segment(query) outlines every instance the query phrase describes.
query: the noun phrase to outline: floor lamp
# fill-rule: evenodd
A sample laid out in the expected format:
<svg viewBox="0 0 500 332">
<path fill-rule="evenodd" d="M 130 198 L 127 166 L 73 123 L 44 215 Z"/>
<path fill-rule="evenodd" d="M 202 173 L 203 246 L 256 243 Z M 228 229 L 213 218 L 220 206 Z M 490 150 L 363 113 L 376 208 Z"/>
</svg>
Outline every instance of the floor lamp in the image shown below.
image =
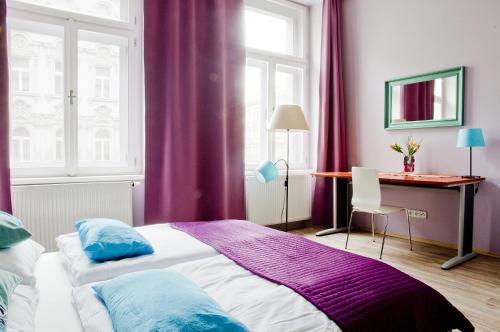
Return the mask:
<svg viewBox="0 0 500 332">
<path fill-rule="evenodd" d="M 286 175 L 284 183 L 286 208 L 285 213 L 285 231 L 288 231 L 289 203 L 289 161 L 290 139 L 290 131 L 308 131 L 309 127 L 300 106 L 296 105 L 280 105 L 272 115 L 267 128 L 269 131 L 278 132 L 287 132 L 287 147 L 286 160 L 280 159 L 275 162 L 267 161 L 263 161 L 256 170 L 256 175 L 258 180 L 263 183 L 268 183 L 278 178 L 278 170 L 276 166 L 280 161 L 284 161 L 286 168 Z"/>
</svg>

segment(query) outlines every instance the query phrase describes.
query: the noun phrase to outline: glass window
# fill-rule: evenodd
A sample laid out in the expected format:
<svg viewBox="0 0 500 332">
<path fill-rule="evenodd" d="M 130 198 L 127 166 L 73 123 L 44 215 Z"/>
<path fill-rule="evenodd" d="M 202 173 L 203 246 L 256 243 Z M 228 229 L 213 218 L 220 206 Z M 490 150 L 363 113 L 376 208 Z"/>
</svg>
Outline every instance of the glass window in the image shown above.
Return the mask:
<svg viewBox="0 0 500 332">
<path fill-rule="evenodd" d="M 18 127 L 13 130 L 12 139 L 12 162 L 31 162 L 31 140 L 29 131 L 23 127 Z"/>
<path fill-rule="evenodd" d="M 45 79 L 54 77 L 55 63 L 60 63 L 58 75 L 63 76 L 62 62 L 63 56 L 64 28 L 54 25 L 29 21 L 12 20 L 9 25 L 9 40 L 10 92 L 10 119 L 12 128 L 20 128 L 12 131 L 12 148 L 11 155 L 13 168 L 62 167 L 61 163 L 55 163 L 56 148 L 53 142 L 54 128 L 62 128 L 64 124 L 64 100 L 62 88 L 55 94 L 50 84 L 45 84 Z M 22 140 L 20 133 L 21 127 L 26 135 Z M 30 128 L 30 136 L 28 133 L 26 128 Z"/>
<path fill-rule="evenodd" d="M 271 160 L 286 159 L 287 145 L 287 133 L 272 133 L 267 130 L 267 124 L 272 114 L 272 110 L 283 104 L 297 104 L 301 106 L 307 119 L 308 112 L 305 103 L 307 99 L 305 84 L 305 70 L 308 64 L 308 59 L 304 57 L 303 45 L 300 37 L 304 34 L 305 20 L 305 7 L 294 4 L 280 4 L 268 1 L 254 0 L 246 0 L 247 7 L 245 11 L 247 58 L 245 90 L 246 88 L 245 161 L 247 169 L 252 169 L 263 160 Z M 290 135 L 290 168 L 299 169 L 305 169 L 309 167 L 308 161 L 309 147 L 306 133 L 292 133 Z"/>
<path fill-rule="evenodd" d="M 19 57 L 14 56 L 10 61 L 11 71 L 10 79 L 11 89 L 17 92 L 28 92 L 30 89 L 29 85 L 30 81 L 30 77 L 29 58 Z"/>
<path fill-rule="evenodd" d="M 262 159 L 266 157 L 266 137 L 267 135 L 266 128 L 268 101 L 267 94 L 267 65 L 264 61 L 248 60 L 246 68 L 246 89 L 245 93 L 246 113 L 245 119 L 246 123 L 245 138 L 245 163 L 251 165 L 257 165 Z"/>
<path fill-rule="evenodd" d="M 54 60 L 54 94 L 58 95 L 63 93 L 63 66 L 62 61 L 58 60 Z"/>
<path fill-rule="evenodd" d="M 56 132 L 55 137 L 55 160 L 59 162 L 64 160 L 64 142 L 63 133 L 62 129 L 58 129 Z"/>
<path fill-rule="evenodd" d="M 111 141 L 110 136 L 108 131 L 102 129 L 98 131 L 97 132 L 95 136 L 95 160 L 98 161 L 107 161 L 111 160 Z"/>
<path fill-rule="evenodd" d="M 84 167 L 110 167 L 126 163 L 126 155 L 128 143 L 128 101 L 126 92 L 128 88 L 127 80 L 128 76 L 128 39 L 119 36 L 80 30 L 78 34 L 78 83 L 79 89 L 78 104 L 79 166 Z M 108 134 L 106 143 L 96 137 L 96 145 L 92 145 L 95 127 L 105 129 Z M 109 133 L 116 133 L 111 136 Z"/>
<path fill-rule="evenodd" d="M 121 24 L 116 20 L 128 20 L 129 10 L 129 0 L 25 0 L 26 5 L 17 0 L 8 2 L 8 50 L 10 86 L 9 107 L 10 115 L 11 173 L 14 178 L 25 177 L 46 177 L 139 174 L 142 170 L 142 115 L 141 48 L 141 24 Z M 133 15 L 142 8 L 134 0 Z M 23 127 L 29 134 L 19 132 Z M 78 11 L 78 16 L 67 11 Z M 132 107 L 134 112 L 128 113 Z M 129 74 L 129 67 L 133 69 Z"/>
<path fill-rule="evenodd" d="M 293 20 L 289 17 L 277 15 L 273 13 L 265 12 L 259 10 L 248 8 L 245 12 L 246 42 L 246 46 L 249 47 L 277 53 L 293 55 L 294 53 L 294 33 Z"/>
<path fill-rule="evenodd" d="M 303 105 L 303 95 L 304 91 L 303 80 L 303 69 L 291 66 L 279 65 L 276 67 L 275 80 L 276 86 L 275 90 L 276 96 L 276 105 L 289 104 L 294 104 Z M 307 161 L 306 156 L 306 134 L 298 132 L 290 132 L 290 165 L 294 165 L 294 167 L 305 167 Z M 282 132 L 274 133 L 275 155 L 275 159 L 286 159 L 286 154 L 287 134 Z"/>
<path fill-rule="evenodd" d="M 18 0 L 20 1 L 40 6 L 61 10 L 69 11 L 82 14 L 115 20 L 129 22 L 129 0 Z"/>
</svg>

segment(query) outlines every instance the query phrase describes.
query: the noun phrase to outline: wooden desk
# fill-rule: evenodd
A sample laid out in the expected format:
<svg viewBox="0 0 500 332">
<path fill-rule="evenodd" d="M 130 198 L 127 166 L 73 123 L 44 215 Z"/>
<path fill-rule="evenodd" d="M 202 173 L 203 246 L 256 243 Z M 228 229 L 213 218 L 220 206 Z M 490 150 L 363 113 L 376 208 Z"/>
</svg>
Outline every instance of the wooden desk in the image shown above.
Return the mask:
<svg viewBox="0 0 500 332">
<path fill-rule="evenodd" d="M 459 176 L 417 174 L 408 175 L 403 173 L 392 173 L 380 172 L 379 177 L 380 185 L 389 185 L 443 189 L 451 189 L 458 190 L 460 195 L 459 212 L 459 216 L 458 223 L 459 227 L 457 256 L 454 257 L 442 264 L 442 269 L 449 269 L 475 257 L 476 255 L 473 251 L 473 227 L 475 186 L 486 179 L 484 178 L 463 178 Z M 346 231 L 350 206 L 348 185 L 352 177 L 351 172 L 324 172 L 311 174 L 316 177 L 331 178 L 333 181 L 333 221 L 329 228 L 319 232 L 315 235 L 320 236 Z"/>
</svg>

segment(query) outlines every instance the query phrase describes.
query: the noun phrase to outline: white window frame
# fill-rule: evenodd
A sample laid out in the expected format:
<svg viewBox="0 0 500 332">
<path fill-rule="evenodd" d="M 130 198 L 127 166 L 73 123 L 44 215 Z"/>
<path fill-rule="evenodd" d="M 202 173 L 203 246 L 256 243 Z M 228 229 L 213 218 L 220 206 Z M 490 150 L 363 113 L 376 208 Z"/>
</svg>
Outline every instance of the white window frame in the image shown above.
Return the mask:
<svg viewBox="0 0 500 332">
<path fill-rule="evenodd" d="M 288 16 L 294 20 L 294 26 L 298 28 L 294 33 L 294 37 L 295 55 L 281 54 L 264 50 L 248 47 L 246 49 L 246 54 L 247 64 L 255 61 L 267 63 L 268 76 L 267 85 L 267 91 L 268 101 L 266 122 L 261 124 L 265 129 L 276 106 L 275 75 L 277 66 L 281 65 L 299 68 L 303 70 L 303 80 L 302 89 L 303 103 L 302 108 L 305 116 L 308 122 L 310 118 L 309 103 L 309 61 L 308 42 L 309 12 L 308 7 L 290 1 L 280 0 L 245 0 L 245 7 L 268 14 L 274 14 L 280 16 Z M 262 160 L 276 160 L 274 133 L 267 131 L 267 143 L 263 150 L 265 155 L 261 156 Z M 306 155 L 304 164 L 295 165 L 291 165 L 291 169 L 296 170 L 306 170 L 310 169 L 311 158 L 310 145 L 310 135 L 305 133 L 304 137 L 305 151 Z M 255 169 L 259 164 L 245 163 L 245 169 L 248 171 Z M 280 163 L 278 166 L 283 167 Z"/>
<path fill-rule="evenodd" d="M 143 8 L 142 1 L 136 0 L 130 0 L 129 17 L 128 22 L 114 20 L 36 5 L 14 0 L 8 0 L 8 21 L 15 20 L 33 21 L 43 23 L 53 24 L 64 28 L 64 72 L 63 76 L 64 98 L 64 135 L 65 167 L 12 168 L 11 173 L 13 179 L 33 178 L 33 183 L 37 183 L 37 179 L 55 178 L 54 182 L 67 182 L 63 178 L 72 177 L 80 177 L 88 179 L 92 177 L 131 175 L 132 176 L 143 174 L 143 120 L 144 116 L 143 105 L 143 51 L 142 16 Z M 70 90 L 76 91 L 78 97 L 78 50 L 78 30 L 83 30 L 126 37 L 128 41 L 128 88 L 125 93 L 121 93 L 121 105 L 128 108 L 127 135 L 128 135 L 127 166 L 123 167 L 78 167 L 78 102 L 71 105 L 67 97 Z"/>
</svg>

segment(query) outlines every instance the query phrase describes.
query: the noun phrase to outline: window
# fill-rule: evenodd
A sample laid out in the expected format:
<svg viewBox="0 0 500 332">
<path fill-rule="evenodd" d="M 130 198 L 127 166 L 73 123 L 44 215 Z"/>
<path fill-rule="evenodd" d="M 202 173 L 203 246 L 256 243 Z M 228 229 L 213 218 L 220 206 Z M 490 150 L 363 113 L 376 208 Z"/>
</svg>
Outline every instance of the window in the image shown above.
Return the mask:
<svg viewBox="0 0 500 332">
<path fill-rule="evenodd" d="M 13 130 L 12 139 L 12 160 L 14 163 L 23 162 L 31 162 L 31 144 L 30 133 L 26 128 L 22 127 L 18 127 Z"/>
<path fill-rule="evenodd" d="M 10 62 L 11 70 L 11 77 L 10 82 L 12 91 L 21 92 L 28 92 L 30 89 L 29 85 L 30 81 L 29 58 L 13 57 Z"/>
<path fill-rule="evenodd" d="M 25 143 L 11 131 L 12 151 L 12 173 L 14 177 L 40 177 L 55 176 L 136 174 L 142 171 L 141 158 L 142 139 L 141 135 L 142 117 L 142 50 L 138 46 L 142 37 L 139 21 L 127 22 L 129 13 L 138 14 L 138 1 L 131 7 L 128 0 L 111 0 L 77 1 L 69 0 L 19 1 L 13 0 L 9 2 L 8 29 L 10 76 L 10 98 L 11 128 L 25 127 L 30 130 Z M 21 144 L 28 144 L 31 150 L 27 151 Z"/>
<path fill-rule="evenodd" d="M 55 95 L 59 95 L 63 93 L 63 73 L 62 62 L 59 60 L 55 60 L 54 63 L 54 93 Z"/>
<path fill-rule="evenodd" d="M 63 161 L 64 150 L 63 137 L 63 133 L 61 129 L 59 129 L 56 131 L 55 138 L 55 160 L 59 162 L 62 161 Z"/>
<path fill-rule="evenodd" d="M 102 129 L 98 131 L 97 132 L 95 136 L 95 160 L 98 161 L 107 161 L 111 160 L 111 154 L 110 156 L 111 148 L 111 141 L 109 132 L 105 130 Z"/>
<path fill-rule="evenodd" d="M 98 98 L 110 98 L 110 81 L 111 83 L 110 74 L 110 68 L 108 67 L 96 67 L 95 72 L 95 96 Z M 91 47 L 93 46 L 88 46 Z"/>
<path fill-rule="evenodd" d="M 38 0 L 18 0 L 21 2 L 67 11 L 108 19 L 122 21 L 129 21 L 129 0 L 99 0 L 95 1 L 83 0 L 46 0 L 42 1 Z"/>
<path fill-rule="evenodd" d="M 245 12 L 246 43 L 247 51 L 245 92 L 246 114 L 245 161 L 247 169 L 252 169 L 263 160 L 275 160 L 286 157 L 286 133 L 271 133 L 267 131 L 267 123 L 276 107 L 281 104 L 297 104 L 301 106 L 307 118 L 308 112 L 307 105 L 306 74 L 309 60 L 305 57 L 304 41 L 307 14 L 305 7 L 291 3 L 269 1 L 263 0 L 247 0 Z M 290 133 L 290 167 L 296 169 L 305 169 L 309 167 L 309 156 L 308 137 L 306 133 Z"/>
</svg>

